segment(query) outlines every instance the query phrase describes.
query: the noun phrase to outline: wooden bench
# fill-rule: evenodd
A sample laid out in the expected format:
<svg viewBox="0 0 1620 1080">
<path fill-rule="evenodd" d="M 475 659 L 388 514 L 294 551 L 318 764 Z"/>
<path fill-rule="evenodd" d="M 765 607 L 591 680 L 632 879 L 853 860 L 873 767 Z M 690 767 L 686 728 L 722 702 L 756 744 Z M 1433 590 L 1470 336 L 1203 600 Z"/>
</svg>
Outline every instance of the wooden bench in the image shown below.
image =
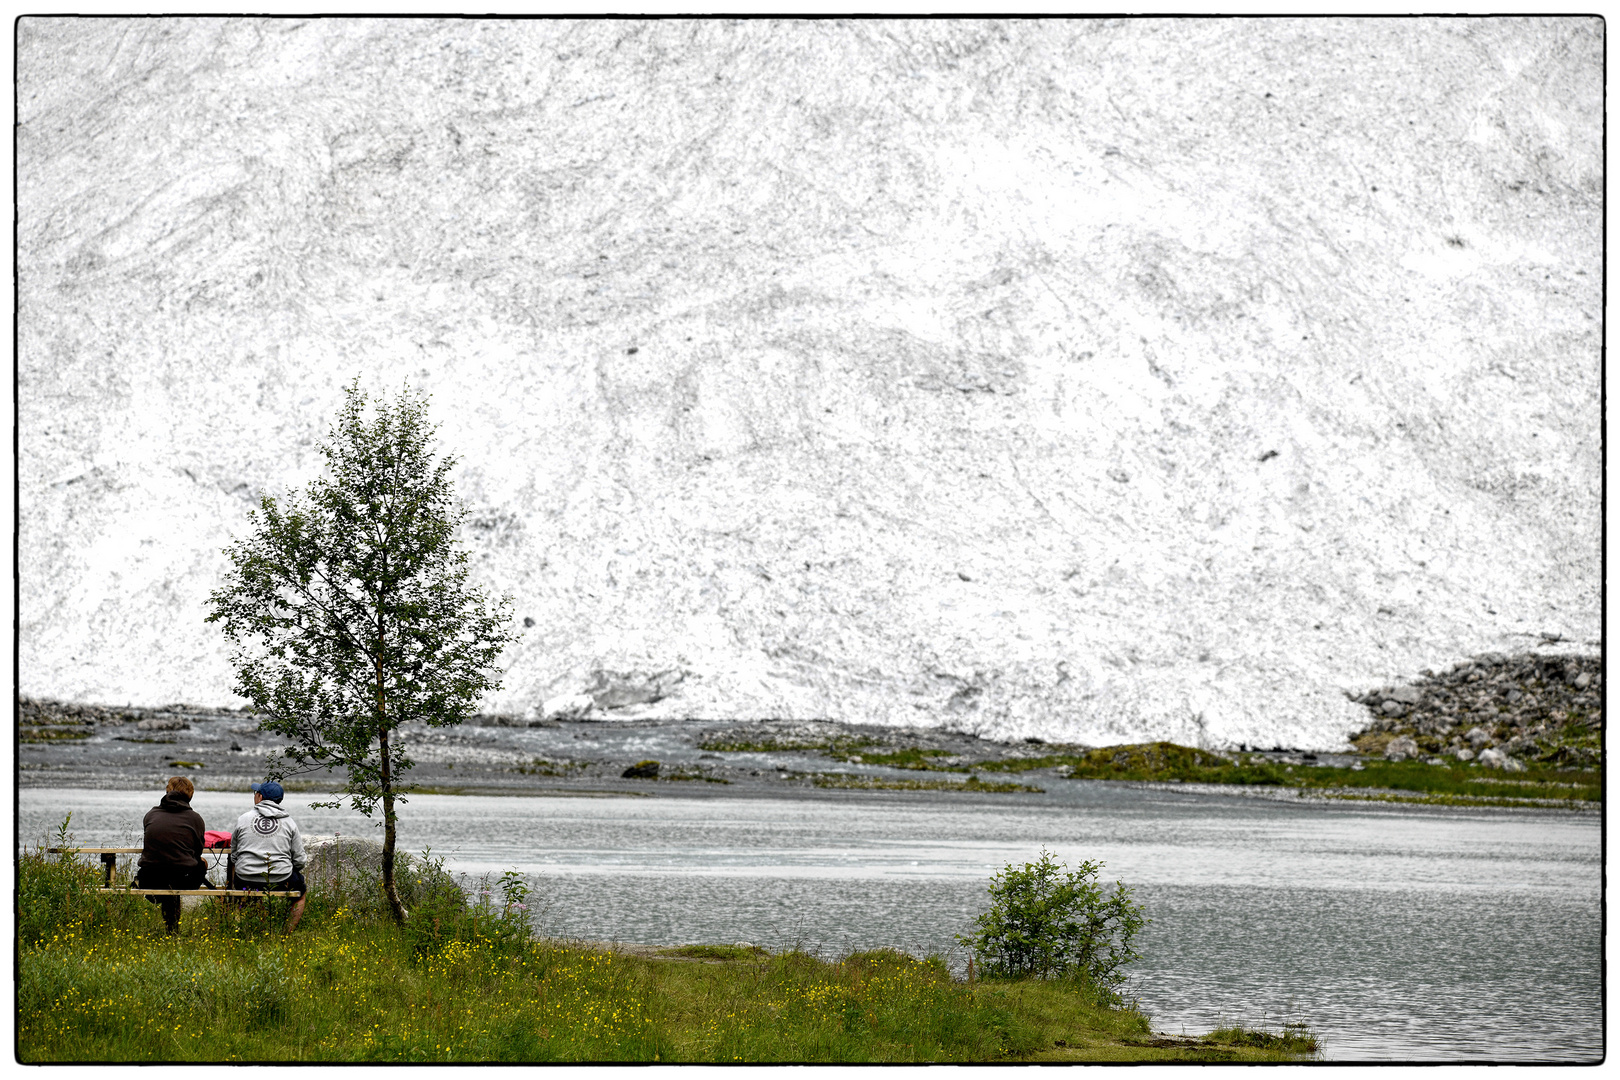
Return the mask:
<svg viewBox="0 0 1620 1080">
<path fill-rule="evenodd" d="M 49 853 L 60 854 L 94 854 L 99 856 L 105 870 L 103 888 L 112 888 L 112 877 L 116 864 L 117 856 L 121 854 L 141 854 L 144 849 L 139 847 L 52 847 L 46 849 Z M 218 856 L 228 856 L 230 851 L 228 844 L 220 847 L 204 848 L 203 853 L 205 858 L 210 855 L 216 856 L 214 866 L 218 865 Z"/>
<path fill-rule="evenodd" d="M 104 883 L 99 891 L 142 896 L 211 896 L 240 898 L 260 896 L 296 897 L 303 894 L 289 890 L 248 890 L 219 888 L 177 889 L 151 889 L 112 885 L 112 878 L 118 854 L 141 854 L 143 847 L 90 847 L 68 848 L 53 847 L 46 849 L 52 854 L 98 854 L 105 870 Z M 204 856 L 214 855 L 216 867 L 220 856 L 228 856 L 230 850 L 227 845 L 204 849 Z"/>
<path fill-rule="evenodd" d="M 301 897 L 301 892 L 284 891 L 286 889 L 133 889 L 127 886 L 102 886 L 96 892 L 115 892 L 141 897 Z"/>
</svg>

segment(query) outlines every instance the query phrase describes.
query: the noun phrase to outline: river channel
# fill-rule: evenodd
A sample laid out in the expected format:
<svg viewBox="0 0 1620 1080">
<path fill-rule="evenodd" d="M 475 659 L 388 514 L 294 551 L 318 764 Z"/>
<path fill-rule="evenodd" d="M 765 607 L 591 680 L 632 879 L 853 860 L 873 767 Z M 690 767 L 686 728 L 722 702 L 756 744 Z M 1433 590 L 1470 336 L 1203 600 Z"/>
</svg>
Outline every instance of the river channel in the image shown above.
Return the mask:
<svg viewBox="0 0 1620 1080">
<path fill-rule="evenodd" d="M 417 795 L 403 808 L 402 845 L 413 852 L 427 848 L 472 879 L 514 868 L 537 877 L 536 924 L 548 935 L 625 943 L 753 942 L 775 950 L 797 945 L 831 955 L 882 944 L 964 960 L 956 939 L 985 905 L 988 877 L 1009 862 L 1034 859 L 1043 845 L 1064 861 L 1101 860 L 1105 878 L 1133 885 L 1152 922 L 1138 939 L 1143 954 L 1128 989 L 1159 1031 L 1194 1033 L 1232 1022 L 1276 1027 L 1281 1020 L 1302 1020 L 1324 1039 L 1328 1060 L 1595 1061 L 1603 1053 L 1601 822 L 1595 814 L 1312 803 L 1176 788 L 1074 781 L 1053 785 L 1037 805 L 1016 796 L 941 792 L 813 792 L 736 794 L 702 783 L 644 796 Z M 157 800 L 150 792 L 39 787 L 19 791 L 18 840 L 35 843 L 70 809 L 80 844 L 138 843 L 140 815 Z M 308 834 L 376 834 L 353 812 L 307 809 L 308 795 L 287 799 Z M 201 789 L 193 802 L 211 828 L 227 828 L 251 796 Z"/>
</svg>

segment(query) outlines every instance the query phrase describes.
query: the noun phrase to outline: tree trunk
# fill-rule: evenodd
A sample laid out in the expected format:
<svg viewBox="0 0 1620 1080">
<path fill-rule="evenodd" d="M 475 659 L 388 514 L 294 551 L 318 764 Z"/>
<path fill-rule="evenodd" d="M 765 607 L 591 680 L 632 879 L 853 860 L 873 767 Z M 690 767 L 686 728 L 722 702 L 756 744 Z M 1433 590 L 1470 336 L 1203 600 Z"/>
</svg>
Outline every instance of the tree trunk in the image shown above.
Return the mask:
<svg viewBox="0 0 1620 1080">
<path fill-rule="evenodd" d="M 394 805 L 382 666 L 379 640 L 379 654 L 376 659 L 377 714 L 380 755 L 380 782 L 384 815 L 384 840 L 381 858 L 381 867 L 383 888 L 396 924 L 403 925 L 408 914 L 399 897 L 395 880 L 396 821 Z M 380 614 L 378 620 L 380 633 L 382 620 Z"/>
<path fill-rule="evenodd" d="M 397 924 L 404 924 L 407 913 L 399 897 L 395 880 L 396 821 L 389 760 L 388 734 L 385 727 L 379 731 L 382 760 L 381 773 L 382 801 L 384 813 L 384 839 L 381 860 L 383 888 Z"/>
</svg>

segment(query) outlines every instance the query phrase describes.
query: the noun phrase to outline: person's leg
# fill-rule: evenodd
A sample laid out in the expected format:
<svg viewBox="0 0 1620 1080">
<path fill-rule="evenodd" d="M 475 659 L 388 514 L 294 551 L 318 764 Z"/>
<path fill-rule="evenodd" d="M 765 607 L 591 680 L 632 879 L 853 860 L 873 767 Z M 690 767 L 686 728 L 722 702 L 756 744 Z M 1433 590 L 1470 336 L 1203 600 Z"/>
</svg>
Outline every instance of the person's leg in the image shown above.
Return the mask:
<svg viewBox="0 0 1620 1080">
<path fill-rule="evenodd" d="M 290 932 L 296 928 L 304 910 L 307 894 L 307 886 L 301 874 L 295 870 L 284 887 L 298 890 L 300 894 L 290 909 L 286 930 Z"/>
<path fill-rule="evenodd" d="M 175 876 L 162 866 L 140 866 L 133 886 L 145 889 L 162 889 L 179 887 Z M 167 933 L 177 934 L 180 911 L 180 898 L 171 896 L 148 896 L 147 900 L 157 905 L 162 915 Z"/>
</svg>

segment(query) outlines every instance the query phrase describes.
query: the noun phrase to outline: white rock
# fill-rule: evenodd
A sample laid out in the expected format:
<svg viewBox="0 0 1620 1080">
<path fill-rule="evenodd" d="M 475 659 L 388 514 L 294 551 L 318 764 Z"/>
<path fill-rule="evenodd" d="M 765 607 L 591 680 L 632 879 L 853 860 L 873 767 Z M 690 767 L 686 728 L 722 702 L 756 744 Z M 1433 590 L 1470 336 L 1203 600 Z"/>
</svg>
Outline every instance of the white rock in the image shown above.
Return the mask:
<svg viewBox="0 0 1620 1080">
<path fill-rule="evenodd" d="M 1404 760 L 1409 757 L 1416 757 L 1420 752 L 1418 745 L 1409 737 L 1401 736 L 1394 739 L 1386 746 L 1385 755 L 1386 759 L 1393 761 Z"/>
<path fill-rule="evenodd" d="M 578 720 L 586 718 L 595 708 L 595 702 L 589 694 L 574 694 L 555 697 L 545 701 L 541 710 L 543 717 L 548 720 Z"/>
<path fill-rule="evenodd" d="M 1466 733 L 1465 737 L 1477 749 L 1482 745 L 1491 741 L 1492 736 L 1481 727 L 1475 726 Z"/>
<path fill-rule="evenodd" d="M 1511 760 L 1507 754 L 1497 748 L 1488 748 L 1480 752 L 1479 757 L 1480 763 L 1492 768 L 1504 768 L 1507 762 Z"/>
<path fill-rule="evenodd" d="M 1464 748 L 1457 751 L 1456 756 L 1457 760 L 1465 762 L 1472 760 L 1475 756 L 1474 750 Z"/>
</svg>

